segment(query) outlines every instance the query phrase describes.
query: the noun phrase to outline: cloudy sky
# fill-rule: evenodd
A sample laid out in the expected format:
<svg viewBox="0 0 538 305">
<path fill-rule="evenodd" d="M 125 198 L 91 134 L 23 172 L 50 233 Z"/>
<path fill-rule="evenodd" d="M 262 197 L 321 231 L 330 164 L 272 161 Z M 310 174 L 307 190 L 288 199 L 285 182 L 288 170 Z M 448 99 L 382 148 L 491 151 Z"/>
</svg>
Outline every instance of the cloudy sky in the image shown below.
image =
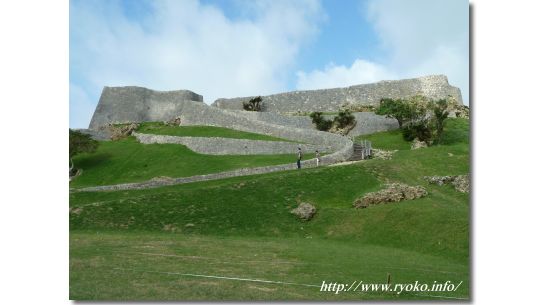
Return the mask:
<svg viewBox="0 0 538 305">
<path fill-rule="evenodd" d="M 339 87 L 390 79 L 408 78 L 431 74 L 446 74 L 451 84 L 461 88 L 465 105 L 469 101 L 468 1 L 458 0 L 282 0 L 259 1 L 245 0 L 126 0 L 120 1 L 70 0 L 70 128 L 87 128 L 103 87 L 133 85 L 160 90 L 188 89 L 203 95 L 205 103 L 212 103 L 216 98 L 268 94 L 300 89 L 313 89 Z"/>
</svg>

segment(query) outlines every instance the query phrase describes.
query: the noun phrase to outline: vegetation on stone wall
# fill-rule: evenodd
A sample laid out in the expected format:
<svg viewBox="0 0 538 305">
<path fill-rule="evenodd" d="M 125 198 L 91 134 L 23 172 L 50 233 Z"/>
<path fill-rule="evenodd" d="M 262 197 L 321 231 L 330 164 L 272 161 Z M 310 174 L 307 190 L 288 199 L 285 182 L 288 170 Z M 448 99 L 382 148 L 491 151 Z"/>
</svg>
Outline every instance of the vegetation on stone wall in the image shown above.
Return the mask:
<svg viewBox="0 0 538 305">
<path fill-rule="evenodd" d="M 323 131 L 338 132 L 342 130 L 346 130 L 345 135 L 356 123 L 355 118 L 349 109 L 338 111 L 337 116 L 332 119 L 327 119 L 323 117 L 322 112 L 314 112 L 309 115 L 312 119 L 312 123 L 315 124 L 318 130 Z"/>
<path fill-rule="evenodd" d="M 374 105 L 365 105 L 353 103 L 346 102 L 339 106 L 340 110 L 348 110 L 351 112 L 375 112 L 378 108 Z"/>
<path fill-rule="evenodd" d="M 336 127 L 342 129 L 355 123 L 355 118 L 349 109 L 341 111 L 340 111 L 336 117 L 334 118 L 333 123 Z"/>
<path fill-rule="evenodd" d="M 314 112 L 309 115 L 312 119 L 312 123 L 315 124 L 316 128 L 321 131 L 327 131 L 331 128 L 332 124 L 332 120 L 326 119 L 322 116 L 322 112 Z"/>
<path fill-rule="evenodd" d="M 263 101 L 261 96 L 259 96 L 254 98 L 253 98 L 248 101 L 243 103 L 243 109 L 249 111 L 262 111 L 263 104 L 262 103 Z"/>
</svg>

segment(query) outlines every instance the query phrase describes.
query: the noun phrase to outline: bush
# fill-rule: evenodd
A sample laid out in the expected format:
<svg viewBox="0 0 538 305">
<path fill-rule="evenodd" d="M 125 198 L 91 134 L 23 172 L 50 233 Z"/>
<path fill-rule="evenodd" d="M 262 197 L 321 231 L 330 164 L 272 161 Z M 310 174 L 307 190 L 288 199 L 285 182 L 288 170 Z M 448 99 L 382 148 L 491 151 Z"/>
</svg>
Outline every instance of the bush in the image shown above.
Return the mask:
<svg viewBox="0 0 538 305">
<path fill-rule="evenodd" d="M 71 159 L 76 155 L 80 153 L 90 153 L 95 152 L 99 144 L 99 142 L 93 139 L 89 134 L 85 134 L 77 130 L 69 129 L 69 158 Z"/>
<path fill-rule="evenodd" d="M 312 123 L 314 123 L 315 124 L 317 129 L 321 131 L 327 131 L 332 127 L 333 121 L 331 120 L 324 119 L 321 112 L 314 112 L 309 115 L 312 119 Z"/>
<path fill-rule="evenodd" d="M 448 108 L 448 104 L 446 99 L 441 99 L 436 102 L 432 102 L 432 106 L 431 107 L 433 111 L 433 116 L 436 133 L 436 144 L 440 144 L 442 141 L 444 130 L 444 124 L 449 115 Z"/>
<path fill-rule="evenodd" d="M 99 144 L 99 142 L 93 139 L 89 134 L 85 134 L 77 130 L 69 129 L 69 156 L 70 166 L 69 170 L 70 176 L 76 172 L 72 158 L 76 155 L 82 153 L 91 153 L 95 152 Z"/>
<path fill-rule="evenodd" d="M 430 121 L 426 119 L 422 119 L 422 120 L 411 122 L 407 124 L 402 128 L 402 132 L 403 136 L 406 141 L 411 141 L 417 138 L 421 141 L 425 142 L 429 144 L 432 140 L 434 136 L 433 133 L 433 127 Z"/>
<path fill-rule="evenodd" d="M 262 97 L 260 96 L 253 98 L 248 101 L 243 103 L 243 109 L 249 111 L 262 111 Z"/>
<path fill-rule="evenodd" d="M 317 129 L 321 131 L 329 131 L 333 127 L 340 128 L 338 129 L 343 129 L 347 127 L 355 124 L 355 118 L 350 110 L 342 110 L 344 111 L 339 111 L 338 115 L 332 120 L 325 119 L 322 115 L 322 112 L 314 112 L 309 115 L 312 119 L 312 123 L 315 124 Z"/>
<path fill-rule="evenodd" d="M 348 126 L 353 125 L 355 122 L 355 118 L 349 109 L 347 109 L 343 111 L 339 111 L 338 115 L 334 118 L 334 124 L 336 124 L 336 127 L 340 128 L 344 128 Z"/>
<path fill-rule="evenodd" d="M 375 113 L 379 115 L 384 115 L 388 117 L 395 118 L 398 122 L 405 140 L 411 141 L 416 138 L 422 141 L 427 142 L 430 146 L 433 142 L 438 144 L 442 142 L 444 130 L 444 124 L 449 114 L 449 101 L 442 99 L 435 101 L 419 95 L 406 99 L 399 99 L 395 100 L 388 98 L 381 99 L 379 107 Z"/>
<path fill-rule="evenodd" d="M 379 108 L 374 112 L 379 115 L 385 115 L 386 117 L 393 118 L 397 120 L 400 128 L 404 126 L 406 123 L 420 119 L 425 115 L 426 111 L 426 103 L 422 102 L 419 96 L 411 98 L 411 100 L 399 99 L 395 100 L 390 98 L 385 98 L 381 99 Z"/>
</svg>

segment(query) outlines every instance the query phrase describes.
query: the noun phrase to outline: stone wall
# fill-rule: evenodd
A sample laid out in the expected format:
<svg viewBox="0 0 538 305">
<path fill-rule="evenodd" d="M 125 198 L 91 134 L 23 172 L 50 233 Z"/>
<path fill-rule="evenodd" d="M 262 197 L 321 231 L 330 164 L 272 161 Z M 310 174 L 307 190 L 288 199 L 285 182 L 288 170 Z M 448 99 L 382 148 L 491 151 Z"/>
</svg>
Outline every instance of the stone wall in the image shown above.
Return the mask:
<svg viewBox="0 0 538 305">
<path fill-rule="evenodd" d="M 303 125 L 308 125 L 308 118 L 299 118 L 300 122 L 293 118 L 280 116 L 276 114 L 248 114 L 209 106 L 203 103 L 187 100 L 197 98 L 201 101 L 202 97 L 188 91 L 160 92 L 138 87 L 117 87 L 113 88 L 105 87 L 99 103 L 90 125 L 91 129 L 95 130 L 109 123 L 151 121 L 161 121 L 180 116 L 183 125 L 202 125 L 223 127 L 243 131 L 263 134 L 313 145 L 323 151 L 334 152 L 321 158 L 326 162 L 333 163 L 347 160 L 353 152 L 353 144 L 350 138 L 311 129 L 304 129 Z M 287 121 L 286 125 L 279 125 L 283 120 Z"/>
<path fill-rule="evenodd" d="M 313 153 L 317 150 L 321 153 L 334 152 L 328 147 L 323 147 L 319 145 L 277 141 L 265 141 L 227 138 L 213 137 L 184 137 L 161 135 L 138 133 L 133 133 L 139 142 L 145 144 L 179 144 L 184 145 L 195 152 L 203 154 L 216 155 L 242 155 L 283 154 L 293 154 L 297 152 L 299 146 L 304 153 Z"/>
<path fill-rule="evenodd" d="M 349 131 L 348 136 L 353 137 L 361 135 L 365 135 L 370 134 L 377 132 L 393 130 L 398 129 L 399 125 L 396 119 L 386 117 L 381 115 L 377 115 L 372 112 L 355 112 L 353 114 L 357 122 L 354 128 Z M 336 115 L 324 115 L 323 117 L 329 119 L 333 119 Z"/>
<path fill-rule="evenodd" d="M 370 112 L 354 112 L 353 114 L 357 122 L 356 126 L 347 134 L 352 137 L 360 135 L 364 135 L 382 131 L 394 130 L 400 128 L 396 119 L 390 118 Z M 244 117 L 269 123 L 284 126 L 307 129 L 316 130 L 316 128 L 309 116 L 299 115 L 286 115 L 270 112 L 256 112 L 240 110 L 234 110 L 235 113 Z M 325 115 L 322 117 L 329 119 L 333 119 L 336 115 Z"/>
<path fill-rule="evenodd" d="M 368 84 L 358 85 L 342 88 L 287 92 L 273 95 L 263 96 L 264 111 L 282 113 L 291 113 L 299 111 L 307 112 L 320 111 L 337 111 L 342 104 L 346 103 L 364 105 L 378 105 L 381 98 L 406 98 L 417 95 L 423 95 L 430 98 L 437 99 L 449 97 L 449 95 L 455 97 L 460 104 L 462 104 L 462 99 L 460 89 L 449 84 L 446 76 L 442 75 L 434 75 L 411 79 L 384 81 Z M 212 105 L 222 109 L 233 109 L 237 110 L 242 109 L 242 104 L 254 97 L 243 97 L 224 99 L 217 99 Z"/>
<path fill-rule="evenodd" d="M 250 119 L 261 121 L 272 124 L 297 128 L 310 129 L 315 129 L 315 125 L 312 124 L 312 119 L 308 116 L 299 116 L 283 115 L 278 113 L 270 112 L 260 112 L 240 110 L 235 110 L 235 113 Z"/>
<path fill-rule="evenodd" d="M 198 125 L 215 126 L 229 128 L 237 130 L 263 134 L 310 144 L 316 144 L 322 147 L 327 147 L 331 150 L 336 151 L 339 147 L 343 147 L 350 139 L 340 136 L 315 130 L 298 128 L 273 124 L 248 118 L 234 111 L 223 110 L 200 103 L 185 101 L 181 103 L 181 109 L 178 110 L 182 121 L 182 125 Z"/>
<path fill-rule="evenodd" d="M 129 86 L 127 87 L 104 87 L 99 101 L 89 126 L 90 129 L 98 129 L 98 127 L 111 123 L 121 123 L 151 121 L 166 121 L 178 116 L 178 105 L 183 101 L 190 101 L 203 102 L 203 97 L 193 92 L 187 90 L 169 91 L 156 91 L 140 87 Z"/>
<path fill-rule="evenodd" d="M 176 115 L 181 116 L 182 125 L 198 125 L 224 127 L 242 131 L 258 133 L 291 140 L 308 144 L 314 144 L 322 149 L 334 152 L 323 157 L 328 162 L 337 162 L 347 160 L 353 152 L 352 146 L 352 142 L 349 138 L 325 132 L 309 129 L 296 128 L 292 127 L 273 124 L 249 118 L 234 111 L 225 110 L 209 106 L 203 103 L 188 101 L 180 101 L 176 103 Z"/>
</svg>

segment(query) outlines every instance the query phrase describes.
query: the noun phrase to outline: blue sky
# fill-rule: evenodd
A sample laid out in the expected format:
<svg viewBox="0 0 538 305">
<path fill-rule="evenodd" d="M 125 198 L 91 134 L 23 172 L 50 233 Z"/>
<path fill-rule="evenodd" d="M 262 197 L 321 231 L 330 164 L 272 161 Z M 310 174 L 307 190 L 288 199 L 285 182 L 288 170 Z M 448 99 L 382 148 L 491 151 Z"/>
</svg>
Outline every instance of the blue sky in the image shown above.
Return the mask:
<svg viewBox="0 0 538 305">
<path fill-rule="evenodd" d="M 103 87 L 134 85 L 160 90 L 188 89 L 203 95 L 205 103 L 212 103 L 216 98 L 252 95 L 262 95 L 292 90 L 339 87 L 390 79 L 408 78 L 431 74 L 446 74 L 450 83 L 461 88 L 464 101 L 468 105 L 469 70 L 468 39 L 468 2 L 459 0 L 282 0 L 262 1 L 240 0 L 120 0 L 114 1 L 92 0 L 70 0 L 70 128 L 87 128 Z"/>
</svg>

